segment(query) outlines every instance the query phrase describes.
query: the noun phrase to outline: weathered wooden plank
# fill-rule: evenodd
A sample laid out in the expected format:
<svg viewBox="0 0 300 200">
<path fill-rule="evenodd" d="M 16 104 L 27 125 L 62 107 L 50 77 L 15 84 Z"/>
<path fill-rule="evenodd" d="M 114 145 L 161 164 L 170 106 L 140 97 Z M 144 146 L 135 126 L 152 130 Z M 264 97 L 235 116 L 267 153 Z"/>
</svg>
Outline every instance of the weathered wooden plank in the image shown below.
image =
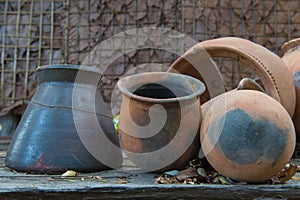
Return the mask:
<svg viewBox="0 0 300 200">
<path fill-rule="evenodd" d="M 298 199 L 300 196 L 299 186 L 295 188 L 273 187 L 264 188 L 266 187 L 252 185 L 250 186 L 241 186 L 203 185 L 194 186 L 190 185 L 155 185 L 157 186 L 149 185 L 104 185 L 99 186 L 95 185 L 96 186 L 83 188 L 80 190 L 76 189 L 70 190 L 65 190 L 49 189 L 45 190 L 41 189 L 30 189 L 30 191 L 23 189 L 16 192 L 6 193 L 0 193 L 0 198 L 5 197 L 5 199 L 35 199 L 39 198 L 48 199 L 59 199 L 64 200 L 73 198 L 74 200 L 81 199 L 135 199 L 139 198 L 154 199 L 178 199 L 182 198 L 187 199 L 197 199 L 201 198 L 206 199 L 276 199 Z"/>
<path fill-rule="evenodd" d="M 194 198 L 202 197 L 206 199 L 217 199 L 215 198 L 230 199 L 239 198 L 252 199 L 261 197 L 266 198 L 282 197 L 292 199 L 300 198 L 300 184 L 296 181 L 290 181 L 286 184 L 280 185 L 217 185 L 210 184 L 196 185 L 172 185 L 168 184 L 164 185 L 160 185 L 154 184 L 154 180 L 159 175 L 150 173 L 138 174 L 113 170 L 98 173 L 88 174 L 80 174 L 79 177 L 68 179 L 60 179 L 59 176 L 39 175 L 5 176 L 1 176 L 0 191 L 0 198 L 5 197 L 5 199 L 18 199 L 26 197 L 30 198 L 63 199 L 83 199 L 84 196 L 88 199 L 117 199 L 121 198 L 126 199 L 147 197 L 153 199 L 175 199 L 184 197 L 193 199 Z M 103 177 L 103 181 L 89 179 L 89 176 L 94 176 L 96 175 Z M 128 184 L 115 184 L 120 179 L 128 181 Z"/>
<path fill-rule="evenodd" d="M 232 185 L 223 185 L 209 184 L 195 185 L 173 184 L 154 184 L 155 179 L 161 174 L 149 173 L 139 173 L 135 167 L 125 157 L 126 170 L 111 170 L 94 173 L 81 173 L 76 177 L 63 179 L 58 175 L 29 174 L 12 171 L 4 166 L 4 157 L 5 153 L 0 152 L 0 199 L 18 200 L 19 199 L 60 199 L 62 200 L 71 199 L 75 200 L 80 199 L 135 199 L 139 198 L 154 199 L 221 199 L 272 199 L 276 198 L 287 199 L 300 199 L 300 181 L 290 180 L 286 184 L 278 185 L 244 185 L 240 184 Z M 95 178 L 96 176 L 101 177 L 103 179 Z M 120 183 L 128 183 L 126 184 L 118 184 Z"/>
</svg>

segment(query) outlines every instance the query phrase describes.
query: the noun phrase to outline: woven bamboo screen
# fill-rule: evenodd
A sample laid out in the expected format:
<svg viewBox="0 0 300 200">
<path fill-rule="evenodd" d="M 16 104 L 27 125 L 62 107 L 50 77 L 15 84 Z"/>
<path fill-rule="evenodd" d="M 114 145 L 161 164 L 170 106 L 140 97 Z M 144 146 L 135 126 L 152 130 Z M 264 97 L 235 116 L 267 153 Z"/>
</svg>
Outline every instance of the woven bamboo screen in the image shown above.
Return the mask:
<svg viewBox="0 0 300 200">
<path fill-rule="evenodd" d="M 0 109 L 0 116 L 12 110 L 19 113 L 23 110 L 17 109 L 32 97 L 36 87 L 35 69 L 38 66 L 56 63 L 62 63 L 79 64 L 98 43 L 120 32 L 139 27 L 152 26 L 172 29 L 183 33 L 198 41 L 227 36 L 235 36 L 245 38 L 265 46 L 280 55 L 279 49 L 283 42 L 298 37 L 300 32 L 300 1 L 296 0 L 169 0 L 80 0 L 76 1 L 72 0 L 0 0 L 0 50 L 1 54 Z M 163 63 L 167 66 L 175 60 L 176 56 L 168 52 L 146 49 L 122 56 L 113 63 L 108 71 L 106 77 L 103 81 L 103 92 L 105 100 L 109 101 L 111 90 L 118 78 L 128 70 L 142 63 L 151 62 Z M 217 61 L 224 64 L 219 66 L 225 78 L 226 84 L 229 89 L 235 87 L 237 80 L 245 74 L 249 73 L 239 66 L 227 60 Z M 163 66 L 159 71 L 167 70 Z"/>
</svg>

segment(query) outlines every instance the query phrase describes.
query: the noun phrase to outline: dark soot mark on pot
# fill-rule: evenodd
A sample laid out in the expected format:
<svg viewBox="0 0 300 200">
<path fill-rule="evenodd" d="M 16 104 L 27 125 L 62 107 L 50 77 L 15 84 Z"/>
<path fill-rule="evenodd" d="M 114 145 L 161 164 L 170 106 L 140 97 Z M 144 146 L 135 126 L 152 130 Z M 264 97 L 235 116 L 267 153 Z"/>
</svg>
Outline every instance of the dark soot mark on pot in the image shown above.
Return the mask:
<svg viewBox="0 0 300 200">
<path fill-rule="evenodd" d="M 162 85 L 154 83 L 149 83 L 151 84 L 146 84 L 140 87 L 135 91 L 133 92 L 134 94 L 139 96 L 151 98 L 162 99 L 173 98 L 180 97 L 188 95 L 188 93 L 183 91 L 179 91 L 178 89 L 174 88 L 171 90 L 168 88 Z M 175 93 L 173 92 L 174 90 L 175 92 Z"/>
<path fill-rule="evenodd" d="M 285 130 L 278 127 L 274 123 L 262 118 L 259 120 L 253 121 L 250 115 L 241 109 L 235 109 L 228 112 L 219 119 L 212 123 L 212 128 L 208 131 L 215 131 L 209 134 L 210 139 L 212 142 L 216 140 L 215 135 L 218 127 L 224 122 L 224 126 L 217 144 L 216 143 L 216 148 L 224 154 L 227 158 L 235 163 L 243 165 L 248 165 L 253 164 L 259 161 L 273 161 L 272 166 L 275 166 L 286 145 L 289 131 L 288 129 Z"/>
</svg>

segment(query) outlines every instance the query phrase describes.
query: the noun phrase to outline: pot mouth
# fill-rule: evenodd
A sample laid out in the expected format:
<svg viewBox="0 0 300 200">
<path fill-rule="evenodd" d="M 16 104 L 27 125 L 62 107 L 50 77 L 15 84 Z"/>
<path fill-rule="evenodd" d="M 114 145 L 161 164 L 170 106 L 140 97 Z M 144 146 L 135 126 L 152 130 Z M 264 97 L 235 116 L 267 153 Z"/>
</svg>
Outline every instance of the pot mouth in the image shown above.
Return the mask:
<svg viewBox="0 0 300 200">
<path fill-rule="evenodd" d="M 281 49 L 282 53 L 286 53 L 288 51 L 292 48 L 294 48 L 298 46 L 299 44 L 300 46 L 300 38 L 295 38 L 297 39 L 293 39 L 289 41 L 284 43 L 281 47 Z"/>
<path fill-rule="evenodd" d="M 54 70 L 72 70 L 79 71 L 92 72 L 97 73 L 102 75 L 102 71 L 98 68 L 85 66 L 80 65 L 66 64 L 50 64 L 52 65 L 38 66 L 36 70 L 38 71 L 49 70 L 53 69 Z"/>
<path fill-rule="evenodd" d="M 125 77 L 119 80 L 117 84 L 122 94 L 130 98 L 140 101 L 151 103 L 178 103 L 178 101 L 183 101 L 190 100 L 199 96 L 205 91 L 205 85 L 199 80 L 190 76 L 175 73 L 165 72 L 149 72 L 145 73 L 142 73 Z M 161 91 L 162 93 L 158 93 Z"/>
<path fill-rule="evenodd" d="M 98 82 L 100 81 L 102 74 L 100 69 L 93 67 L 83 66 L 79 65 L 61 64 L 52 64 L 54 65 L 50 65 L 42 66 L 37 68 L 37 75 L 38 83 L 51 82 L 57 82 L 80 83 L 98 86 Z"/>
</svg>

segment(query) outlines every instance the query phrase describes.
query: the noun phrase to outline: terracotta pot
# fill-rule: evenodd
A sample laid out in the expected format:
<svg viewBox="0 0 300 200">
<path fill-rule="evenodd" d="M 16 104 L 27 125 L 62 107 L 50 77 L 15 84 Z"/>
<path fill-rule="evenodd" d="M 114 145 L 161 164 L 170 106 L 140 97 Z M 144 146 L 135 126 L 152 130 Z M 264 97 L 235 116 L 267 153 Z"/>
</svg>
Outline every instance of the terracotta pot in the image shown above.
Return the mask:
<svg viewBox="0 0 300 200">
<path fill-rule="evenodd" d="M 293 124 L 289 115 L 282 105 L 267 95 L 261 92 L 249 90 L 233 90 L 217 97 L 208 102 L 203 105 L 205 111 L 201 128 L 201 147 L 207 159 L 214 169 L 220 173 L 237 181 L 256 182 L 264 181 L 270 178 L 282 169 L 289 161 L 293 153 L 295 146 L 295 133 Z"/>
<path fill-rule="evenodd" d="M 298 140 L 299 140 L 300 136 L 300 83 L 300 38 L 298 38 L 285 43 L 281 48 L 283 55 L 282 59 L 285 63 L 289 71 L 293 78 L 296 92 L 296 104 L 295 113 L 293 117 L 293 121 L 295 126 Z"/>
<path fill-rule="evenodd" d="M 199 151 L 200 145 L 198 138 L 199 136 L 199 129 L 202 118 L 200 106 L 200 95 L 204 92 L 205 88 L 203 84 L 198 80 L 191 77 L 178 74 L 162 72 L 153 72 L 151 73 L 143 73 L 126 77 L 122 79 L 118 82 L 118 86 L 122 94 L 122 101 L 120 114 L 119 129 L 120 139 L 122 148 L 130 160 L 144 171 L 164 171 L 172 169 L 180 169 L 186 165 L 190 160 L 197 157 Z"/>
<path fill-rule="evenodd" d="M 6 166 L 18 171 L 45 173 L 59 173 L 71 169 L 80 172 L 89 172 L 102 170 L 120 166 L 122 162 L 122 156 L 117 135 L 113 125 L 112 120 L 107 111 L 104 103 L 101 97 L 100 91 L 97 87 L 101 74 L 97 69 L 88 67 L 69 65 L 49 65 L 51 66 L 40 67 L 36 70 L 39 84 L 36 92 L 28 106 L 15 132 L 9 149 L 5 161 Z M 114 147 L 109 147 L 105 141 L 110 141 Z M 98 123 L 101 129 L 94 125 Z M 103 160 L 99 160 L 102 155 Z"/>
<path fill-rule="evenodd" d="M 196 53 L 201 51 L 193 51 L 192 49 L 204 49 L 212 58 L 219 57 L 231 58 L 244 64 L 254 71 L 259 78 L 266 93 L 282 104 L 292 117 L 294 113 L 296 99 L 293 80 L 284 63 L 279 57 L 264 47 L 245 39 L 232 37 L 226 37 L 224 38 L 214 39 L 201 42 L 194 47 L 181 57 L 173 63 L 169 70 L 170 71 L 176 71 L 182 74 L 190 75 L 199 79 L 205 83 L 208 89 L 209 94 L 214 92 L 215 88 L 209 85 L 213 84 L 210 79 L 198 73 L 202 71 L 194 67 L 194 63 L 197 63 L 197 59 L 201 62 L 202 53 Z M 187 61 L 192 59 L 192 63 Z M 210 95 L 209 98 L 215 97 Z M 188 60 L 184 59 L 188 56 Z"/>
</svg>

